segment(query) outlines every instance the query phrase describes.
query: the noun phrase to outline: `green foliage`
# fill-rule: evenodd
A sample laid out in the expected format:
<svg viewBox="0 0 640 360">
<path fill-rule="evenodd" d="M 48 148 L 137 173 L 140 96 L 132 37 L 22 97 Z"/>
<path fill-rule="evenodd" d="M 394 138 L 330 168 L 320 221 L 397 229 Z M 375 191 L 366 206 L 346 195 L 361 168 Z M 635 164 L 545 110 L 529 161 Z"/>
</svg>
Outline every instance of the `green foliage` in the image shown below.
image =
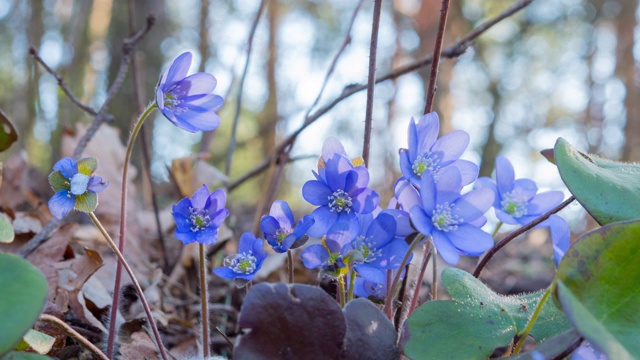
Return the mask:
<svg viewBox="0 0 640 360">
<path fill-rule="evenodd" d="M 39 270 L 27 261 L 12 254 L 0 253 L 0 293 L 4 294 L 0 298 L 0 342 L 0 355 L 14 349 L 25 333 L 30 329 L 37 319 L 44 305 L 47 294 L 47 284 L 45 278 Z"/>
<path fill-rule="evenodd" d="M 447 268 L 442 273 L 442 282 L 454 301 L 431 301 L 418 308 L 407 321 L 411 336 L 405 348 L 405 355 L 417 359 L 425 358 L 434 359 L 449 358 L 486 359 L 495 348 L 508 345 L 515 335 L 522 333 L 537 304 L 542 296 L 542 292 L 509 297 L 498 295 L 469 273 L 455 268 Z M 543 307 L 541 314 L 530 333 L 537 341 L 541 341 L 567 330 L 570 326 L 565 317 L 552 302 L 547 302 Z"/>
<path fill-rule="evenodd" d="M 11 243 L 14 239 L 15 235 L 13 227 L 11 223 L 7 217 L 1 214 L 0 215 L 0 243 Z"/>
<path fill-rule="evenodd" d="M 640 358 L 640 313 L 637 308 L 640 303 L 640 268 L 637 261 L 640 256 L 640 219 L 608 225 L 584 235 L 568 250 L 559 266 L 556 278 L 557 287 L 556 296 L 570 321 L 582 335 L 600 350 L 607 354 L 610 359 L 625 359 Z"/>
<path fill-rule="evenodd" d="M 566 140 L 559 138 L 556 143 L 554 150 L 554 157 L 562 179 L 571 192 L 590 214 L 602 225 L 618 221 L 640 218 L 640 165 L 620 163 L 584 154 L 572 147 Z"/>
<path fill-rule="evenodd" d="M 51 359 L 51 358 L 47 356 L 34 353 L 12 351 L 1 358 L 1 360 L 44 360 Z"/>
<path fill-rule="evenodd" d="M 0 152 L 7 150 L 12 144 L 18 140 L 18 135 L 15 127 L 6 115 L 0 109 Z"/>
<path fill-rule="evenodd" d="M 557 358 L 567 350 L 573 346 L 575 346 L 577 341 L 581 341 L 580 335 L 574 328 L 561 334 L 555 336 L 543 342 L 530 351 L 511 356 L 506 359 L 517 360 L 537 360 L 541 358 L 546 359 L 552 359 Z"/>
</svg>

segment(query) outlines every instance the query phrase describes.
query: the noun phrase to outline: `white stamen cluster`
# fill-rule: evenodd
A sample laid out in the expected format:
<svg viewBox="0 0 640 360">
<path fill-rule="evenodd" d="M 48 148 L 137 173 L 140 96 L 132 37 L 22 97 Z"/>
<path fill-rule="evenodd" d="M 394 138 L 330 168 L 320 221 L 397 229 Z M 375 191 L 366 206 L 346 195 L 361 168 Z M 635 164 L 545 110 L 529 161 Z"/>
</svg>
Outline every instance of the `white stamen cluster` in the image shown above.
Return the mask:
<svg viewBox="0 0 640 360">
<path fill-rule="evenodd" d="M 344 190 L 340 189 L 333 192 L 333 194 L 328 197 L 329 202 L 328 204 L 330 211 L 334 211 L 338 213 L 344 211 L 350 213 L 352 205 L 352 198 Z"/>
<path fill-rule="evenodd" d="M 242 274 L 250 274 L 255 272 L 257 259 L 253 256 L 251 251 L 243 253 L 229 256 L 224 259 L 224 265 L 232 269 L 235 273 Z"/>
<path fill-rule="evenodd" d="M 465 221 L 460 217 L 452 212 L 455 204 L 450 204 L 446 201 L 445 203 L 436 205 L 436 209 L 432 213 L 432 222 L 435 227 L 439 230 L 446 232 L 450 231 L 457 230 L 459 224 Z"/>
<path fill-rule="evenodd" d="M 420 176 L 425 172 L 423 171 L 430 170 L 433 174 L 441 167 L 439 166 L 440 160 L 438 155 L 428 152 L 418 156 L 412 165 L 412 169 L 415 175 Z"/>
<path fill-rule="evenodd" d="M 191 226 L 191 231 L 196 232 L 201 230 L 207 227 L 211 224 L 211 220 L 207 210 L 203 209 L 200 210 L 192 207 L 189 207 L 190 214 L 189 219 Z"/>
</svg>

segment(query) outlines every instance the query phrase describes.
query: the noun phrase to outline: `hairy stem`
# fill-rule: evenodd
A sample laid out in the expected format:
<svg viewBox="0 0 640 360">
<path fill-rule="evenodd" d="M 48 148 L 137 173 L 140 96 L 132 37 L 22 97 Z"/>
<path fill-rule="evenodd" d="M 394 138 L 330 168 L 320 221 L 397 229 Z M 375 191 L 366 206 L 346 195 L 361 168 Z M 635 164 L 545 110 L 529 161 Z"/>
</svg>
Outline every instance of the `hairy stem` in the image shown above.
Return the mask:
<svg viewBox="0 0 640 360">
<path fill-rule="evenodd" d="M 514 350 L 514 354 L 518 354 L 520 351 L 526 339 L 537 319 L 542 309 L 552 291 L 553 283 L 545 292 L 537 306 L 523 333 L 522 334 Z"/>
<path fill-rule="evenodd" d="M 124 160 L 122 182 L 119 236 L 119 240 L 117 249 L 124 254 L 126 227 L 127 196 L 128 176 L 128 170 L 135 140 L 145 120 L 149 115 L 157 107 L 155 102 L 149 105 L 137 120 L 131 133 L 128 142 L 125 159 Z M 112 359 L 115 340 L 116 322 L 119 300 L 123 261 L 117 263 L 116 269 L 116 273 L 111 310 L 109 331 L 107 347 L 107 356 Z M 163 349 L 162 343 L 159 340 L 158 336 L 159 347 Z M 157 332 L 157 328 L 153 331 Z"/>
<path fill-rule="evenodd" d="M 406 266 L 411 255 L 418 244 L 424 237 L 423 233 L 415 236 L 400 265 L 391 285 L 390 290 L 390 296 L 387 297 L 384 308 L 384 313 L 388 315 L 391 321 L 393 299 L 397 296 L 398 292 L 398 284 L 402 273 L 402 269 Z"/>
<path fill-rule="evenodd" d="M 54 316 L 47 314 L 41 314 L 39 320 L 42 321 L 52 323 L 60 328 L 71 337 L 80 343 L 85 347 L 92 353 L 97 357 L 102 360 L 108 360 L 109 358 L 97 347 L 79 333 L 72 328 L 63 321 Z"/>
<path fill-rule="evenodd" d="M 435 300 L 437 299 L 437 249 L 434 244 L 432 247 L 433 259 L 433 268 L 432 279 L 433 277 L 432 286 L 432 299 Z"/>
<path fill-rule="evenodd" d="M 291 284 L 293 284 L 294 280 L 294 269 L 293 258 L 291 250 L 287 250 L 288 262 L 288 282 Z"/>
<path fill-rule="evenodd" d="M 202 323 L 202 331 L 203 353 L 204 358 L 207 359 L 210 353 L 209 320 L 208 301 L 207 272 L 205 244 L 199 244 L 200 276 L 201 311 Z"/>
<path fill-rule="evenodd" d="M 145 311 L 148 321 L 155 338 L 161 356 L 163 360 L 167 360 L 168 359 L 157 327 L 144 293 L 131 268 L 125 259 L 123 255 L 99 220 L 92 211 L 89 215 L 92 220 L 107 241 L 119 260 L 118 264 L 123 266 L 130 277 Z M 111 334 L 115 326 L 109 329 Z M 114 294 L 114 298 L 118 296 L 118 294 Z"/>
<path fill-rule="evenodd" d="M 431 243 L 428 241 L 424 252 L 424 256 L 419 275 L 417 279 L 417 283 L 414 292 L 409 310 L 409 316 L 415 310 L 418 305 L 419 293 L 422 285 L 428 262 L 431 257 Z M 436 299 L 433 296 L 432 299 Z M 435 257 L 434 260 L 435 262 Z"/>
<path fill-rule="evenodd" d="M 338 283 L 339 287 L 338 291 L 339 295 L 339 300 L 341 308 L 345 308 L 345 291 L 346 293 L 345 284 L 345 275 L 340 275 L 338 278 Z"/>
<path fill-rule="evenodd" d="M 355 271 L 351 271 L 349 286 L 347 300 L 347 302 L 353 300 L 354 296 L 354 289 L 355 285 L 356 273 Z"/>
</svg>

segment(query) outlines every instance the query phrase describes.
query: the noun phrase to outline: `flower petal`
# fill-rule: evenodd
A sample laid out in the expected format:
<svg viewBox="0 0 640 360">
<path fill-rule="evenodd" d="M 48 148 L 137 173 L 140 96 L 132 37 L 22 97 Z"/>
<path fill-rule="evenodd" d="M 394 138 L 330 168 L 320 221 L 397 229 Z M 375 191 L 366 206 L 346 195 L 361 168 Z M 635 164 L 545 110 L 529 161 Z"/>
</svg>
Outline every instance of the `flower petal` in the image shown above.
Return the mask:
<svg viewBox="0 0 640 360">
<path fill-rule="evenodd" d="M 89 181 L 87 189 L 89 191 L 96 193 L 100 192 L 106 189 L 109 184 L 109 182 L 104 180 L 99 176 L 92 176 Z"/>
<path fill-rule="evenodd" d="M 191 228 L 192 226 L 191 222 L 189 218 L 189 213 L 183 214 L 185 213 L 179 213 L 174 210 L 173 214 L 174 220 L 177 226 L 176 232 L 186 233 L 191 232 Z M 176 204 L 175 206 L 174 204 L 174 209 L 175 209 Z"/>
<path fill-rule="evenodd" d="M 338 154 L 347 157 L 346 151 L 340 141 L 335 137 L 331 136 L 326 138 L 323 144 L 322 151 L 322 158 L 325 162 L 328 160 L 333 158 L 335 154 Z"/>
<path fill-rule="evenodd" d="M 490 178 L 486 177 L 482 177 L 477 179 L 474 185 L 475 190 L 476 189 L 487 188 L 491 190 L 495 195 L 494 199 L 493 206 L 497 208 L 500 208 L 500 202 L 501 200 L 498 191 L 497 186 L 494 180 Z"/>
<path fill-rule="evenodd" d="M 461 176 L 461 182 L 463 186 L 468 185 L 472 183 L 477 179 L 479 172 L 479 167 L 474 163 L 470 161 L 460 159 L 455 161 L 447 166 L 452 166 L 457 168 L 460 172 Z"/>
<path fill-rule="evenodd" d="M 335 223 L 339 215 L 336 212 L 332 211 L 326 206 L 323 206 L 316 209 L 312 212 L 312 215 L 315 220 L 315 224 L 308 229 L 307 234 L 312 237 L 321 237 L 327 234 L 329 227 Z"/>
<path fill-rule="evenodd" d="M 223 208 L 217 212 L 212 215 L 211 220 L 211 224 L 215 227 L 217 228 L 221 226 L 224 221 L 229 215 L 229 210 L 225 208 Z"/>
<path fill-rule="evenodd" d="M 308 202 L 314 205 L 318 206 L 327 205 L 329 201 L 329 196 L 333 195 L 333 191 L 324 182 L 317 180 L 309 180 L 303 185 L 302 192 L 303 198 Z"/>
<path fill-rule="evenodd" d="M 431 214 L 435 209 L 437 200 L 437 185 L 434 180 L 431 173 L 424 172 L 422 177 L 420 187 L 420 195 L 421 205 L 424 210 L 427 214 Z"/>
<path fill-rule="evenodd" d="M 184 78 L 179 84 L 183 92 L 180 94 L 173 93 L 176 95 L 183 97 L 206 94 L 210 94 L 215 88 L 217 84 L 216 78 L 212 75 L 208 73 L 203 72 L 199 72 Z"/>
<path fill-rule="evenodd" d="M 490 234 L 474 226 L 466 224 L 458 226 L 457 230 L 447 232 L 447 235 L 452 244 L 463 254 L 469 256 L 477 256 L 483 253 L 494 245 L 494 241 Z"/>
<path fill-rule="evenodd" d="M 498 190 L 501 196 L 513 190 L 515 176 L 513 167 L 509 160 L 499 155 L 496 159 L 495 163 L 496 181 Z"/>
<path fill-rule="evenodd" d="M 71 179 L 74 175 L 78 173 L 78 166 L 77 162 L 73 159 L 69 157 L 61 158 L 53 167 L 53 171 L 57 170 L 61 172 L 63 176 L 67 178 L 67 179 Z"/>
<path fill-rule="evenodd" d="M 414 173 L 412 168 L 412 164 L 409 158 L 409 151 L 405 149 L 400 149 L 399 155 L 400 157 L 400 169 L 404 177 L 413 183 L 417 186 L 420 185 L 418 177 Z"/>
<path fill-rule="evenodd" d="M 90 176 L 80 173 L 76 173 L 71 179 L 70 186 L 70 190 L 73 195 L 80 195 L 84 194 L 87 190 L 90 180 Z"/>
<path fill-rule="evenodd" d="M 225 208 L 226 204 L 226 194 L 223 189 L 219 189 L 210 194 L 205 204 L 205 209 L 211 214 L 215 213 L 221 209 Z"/>
<path fill-rule="evenodd" d="M 75 197 L 71 195 L 68 190 L 60 190 L 49 200 L 48 205 L 49 209 L 51 213 L 56 219 L 60 220 L 66 216 L 74 207 L 75 203 Z"/>
<path fill-rule="evenodd" d="M 365 188 L 364 190 L 357 195 L 354 199 L 352 207 L 353 211 L 357 213 L 366 214 L 370 213 L 375 210 L 379 203 L 379 195 L 373 190 L 369 188 Z"/>
<path fill-rule="evenodd" d="M 266 237 L 273 237 L 276 233 L 276 231 L 280 230 L 280 225 L 278 221 L 272 216 L 267 215 L 269 216 L 263 216 L 260 221 L 260 228 L 264 233 Z"/>
<path fill-rule="evenodd" d="M 381 213 L 375 219 L 368 228 L 366 235 L 366 237 L 371 239 L 371 246 L 375 249 L 379 249 L 383 247 L 395 238 L 397 224 L 393 216 L 389 214 Z"/>
<path fill-rule="evenodd" d="M 433 222 L 431 218 L 425 212 L 420 206 L 414 206 L 411 210 L 410 215 L 411 213 L 411 219 L 414 226 L 419 232 L 426 236 L 432 235 L 433 229 Z"/>
<path fill-rule="evenodd" d="M 422 116 L 416 125 L 416 129 L 418 137 L 416 157 L 426 152 L 433 151 L 433 147 L 437 139 L 439 132 L 439 119 L 437 113 L 433 112 Z M 411 158 L 415 160 L 415 157 Z"/>
<path fill-rule="evenodd" d="M 292 211 L 287 202 L 280 200 L 275 200 L 270 209 L 269 215 L 275 218 L 280 225 L 284 229 L 292 229 L 294 221 L 294 216 Z"/>
<path fill-rule="evenodd" d="M 304 266 L 310 269 L 316 268 L 323 265 L 329 258 L 329 255 L 327 251 L 322 245 L 318 244 L 312 244 L 305 249 L 300 256 L 303 262 Z"/>
<path fill-rule="evenodd" d="M 348 222 L 340 221 L 330 227 L 327 233 L 326 238 L 326 244 L 329 249 L 332 253 L 340 253 L 343 247 L 350 242 L 355 237 L 355 233 L 350 232 L 350 226 Z"/>
<path fill-rule="evenodd" d="M 211 194 L 209 188 L 205 185 L 203 184 L 200 188 L 196 190 L 191 198 L 191 203 L 193 208 L 200 210 L 204 210 L 208 199 Z"/>
<path fill-rule="evenodd" d="M 445 234 L 439 231 L 435 231 L 432 235 L 434 245 L 441 256 L 447 263 L 451 265 L 455 265 L 459 262 L 460 256 L 457 250 L 453 245 Z"/>
<path fill-rule="evenodd" d="M 455 203 L 454 212 L 466 222 L 472 221 L 484 215 L 493 204 L 495 195 L 491 189 L 485 188 L 473 190 L 461 196 Z"/>
<path fill-rule="evenodd" d="M 180 229 L 176 229 L 174 233 L 175 238 L 181 241 L 186 245 L 196 242 L 197 238 L 197 233 L 190 231 L 191 230 L 184 232 L 178 230 Z"/>
<path fill-rule="evenodd" d="M 196 236 L 195 241 L 201 244 L 208 246 L 215 244 L 218 238 L 218 227 L 209 226 L 194 233 Z"/>
<path fill-rule="evenodd" d="M 417 189 L 408 181 L 404 178 L 399 178 L 394 187 L 394 191 L 396 199 L 402 210 L 408 213 L 412 207 L 421 203 L 421 197 Z"/>
<path fill-rule="evenodd" d="M 254 236 L 252 232 L 246 232 L 241 235 L 238 246 L 238 253 L 247 253 L 254 250 L 253 249 L 254 241 L 256 241 L 256 237 Z"/>
<path fill-rule="evenodd" d="M 409 248 L 409 246 L 404 239 L 395 239 L 385 246 L 380 249 L 381 255 L 373 261 L 369 263 L 371 265 L 381 269 L 397 269 L 401 264 L 402 260 Z"/>
<path fill-rule="evenodd" d="M 233 279 L 237 278 L 239 274 L 233 271 L 231 268 L 227 267 L 219 267 L 214 269 L 213 268 L 213 273 L 222 278 L 227 279 Z"/>
<path fill-rule="evenodd" d="M 551 215 L 547 221 L 549 225 L 551 238 L 553 246 L 554 258 L 556 265 L 560 265 L 559 264 L 570 245 L 570 229 L 568 223 L 564 219 L 559 216 L 554 214 L 555 215 Z"/>
<path fill-rule="evenodd" d="M 562 202 L 564 196 L 563 192 L 559 191 L 549 191 L 547 192 L 539 193 L 531 200 L 527 206 L 527 215 L 532 216 L 542 214 L 548 211 Z"/>
<path fill-rule="evenodd" d="M 184 52 L 175 59 L 172 63 L 164 78 L 164 82 L 163 87 L 165 91 L 167 90 L 175 84 L 175 82 L 182 80 L 187 74 L 191 65 L 192 61 L 192 54 L 189 52 Z"/>
<path fill-rule="evenodd" d="M 294 229 L 293 234 L 295 234 L 296 239 L 300 238 L 300 237 L 306 233 L 311 226 L 315 223 L 315 219 L 310 215 L 306 215 L 300 220 L 299 220 Z"/>
<path fill-rule="evenodd" d="M 461 156 L 468 146 L 470 138 L 467 132 L 460 130 L 455 130 L 439 138 L 433 145 L 431 149 L 431 153 L 441 153 L 442 157 L 440 161 L 440 166 L 445 166 L 450 164 Z"/>
</svg>

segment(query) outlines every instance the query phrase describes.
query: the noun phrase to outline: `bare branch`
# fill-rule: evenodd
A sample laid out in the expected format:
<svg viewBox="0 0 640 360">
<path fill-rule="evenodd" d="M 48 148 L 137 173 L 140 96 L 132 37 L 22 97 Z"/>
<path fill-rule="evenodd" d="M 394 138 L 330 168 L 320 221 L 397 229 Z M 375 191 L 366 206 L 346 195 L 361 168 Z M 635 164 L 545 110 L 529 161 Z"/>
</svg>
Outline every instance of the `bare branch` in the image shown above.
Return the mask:
<svg viewBox="0 0 640 360">
<path fill-rule="evenodd" d="M 375 84 L 376 70 L 377 48 L 378 34 L 381 12 L 382 0 L 375 0 L 370 46 L 369 67 L 368 71 L 367 94 L 364 137 L 362 156 L 366 166 L 369 162 L 370 142 L 372 128 L 373 106 Z"/>
</svg>

